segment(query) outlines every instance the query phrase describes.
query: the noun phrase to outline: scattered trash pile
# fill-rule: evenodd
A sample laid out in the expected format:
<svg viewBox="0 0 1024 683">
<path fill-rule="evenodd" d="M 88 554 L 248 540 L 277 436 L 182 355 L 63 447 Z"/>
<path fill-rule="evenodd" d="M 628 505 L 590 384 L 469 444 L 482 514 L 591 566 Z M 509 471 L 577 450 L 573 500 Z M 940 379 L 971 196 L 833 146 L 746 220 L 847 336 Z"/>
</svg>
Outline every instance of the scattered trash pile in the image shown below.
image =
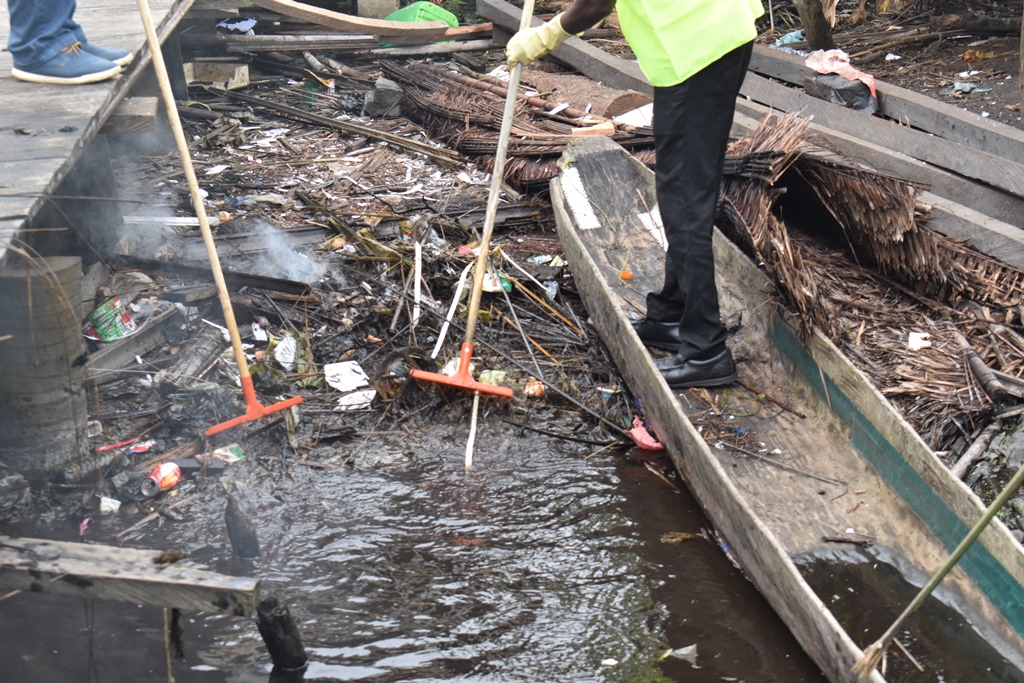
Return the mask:
<svg viewBox="0 0 1024 683">
<path fill-rule="evenodd" d="M 174 489 L 180 506 L 195 474 L 217 475 L 241 461 L 258 457 L 263 467 L 306 466 L 320 469 L 341 467 L 382 433 L 412 433 L 438 420 L 462 420 L 470 397 L 409 379 L 410 368 L 453 373 L 465 312 L 466 277 L 476 252 L 469 232 L 460 231 L 466 241 L 455 245 L 446 241 L 427 219 L 401 221 L 404 228 L 387 240 L 369 232 L 330 251 L 301 257 L 325 268 L 313 284 L 244 274 L 250 281 L 232 294 L 256 390 L 271 403 L 299 393 L 303 404 L 204 441 L 203 430 L 242 412 L 236 367 L 218 313 L 213 286 L 189 274 L 117 272 L 96 298 L 103 301 L 84 322 L 84 333 L 93 340 L 85 371 L 95 388 L 89 456 L 68 466 L 58 487 L 97 489 L 97 512 L 116 512 L 123 501 L 136 503 Z M 514 388 L 515 398 L 486 412 L 518 424 L 609 446 L 621 440 L 634 412 L 602 349 L 582 320 L 553 237 L 505 237 L 495 244 L 481 312 L 474 369 L 480 381 Z M 287 248 L 298 259 L 300 249 Z"/>
<path fill-rule="evenodd" d="M 410 369 L 452 373 L 464 327 L 470 267 L 475 260 L 486 201 L 487 176 L 455 152 L 434 142 L 409 119 L 344 115 L 346 92 L 278 77 L 245 94 L 194 87 L 195 98 L 182 111 L 216 112 L 216 116 L 186 117 L 192 151 L 257 393 L 270 403 L 301 394 L 302 405 L 204 441 L 203 430 L 242 413 L 238 379 L 197 224 L 175 157 L 123 157 L 117 167 L 123 196 L 141 200 L 127 211 L 125 226 L 87 276 L 95 309 L 82 324 L 90 345 L 85 374 L 95 388 L 90 455 L 62 472 L 55 487 L 98 491 L 84 513 L 114 511 L 123 503 L 172 510 L 198 494 L 195 475 L 216 475 L 237 466 L 337 468 L 346 464 L 380 434 L 412 433 L 436 420 L 462 420 L 472 397 L 409 379 Z M 479 319 L 474 372 L 481 382 L 511 387 L 516 397 L 495 410 L 486 402 L 484 420 L 503 415 L 512 425 L 608 447 L 627 442 L 638 407 L 634 407 L 579 308 L 545 202 L 510 192 L 499 208 Z"/>
<path fill-rule="evenodd" d="M 166 489 L 161 462 L 175 461 L 186 485 L 192 472 L 217 473 L 245 458 L 318 468 L 341 467 L 377 433 L 410 430 L 440 416 L 464 416 L 467 397 L 408 379 L 411 369 L 452 373 L 463 328 L 469 269 L 476 256 L 503 96 L 500 67 L 488 76 L 480 59 L 467 57 L 449 63 L 361 61 L 349 50 L 344 61 L 307 51 L 299 58 L 262 48 L 238 61 L 254 68 L 242 85 L 193 81 L 190 101 L 180 105 L 236 313 L 241 320 L 256 390 L 270 400 L 301 394 L 303 405 L 206 442 L 202 430 L 239 413 L 239 390 L 196 222 L 175 156 L 123 157 L 118 166 L 123 195 L 140 200 L 92 273 L 96 309 L 83 324 L 92 349 L 85 367 L 96 396 L 92 454 L 63 473 L 64 485 L 87 487 L 100 480 L 106 508 Z M 789 116 L 732 145 L 719 224 L 776 279 L 781 303 L 797 312 L 806 330 L 818 326 L 854 360 L 951 466 L 962 455 L 976 459 L 956 466 L 983 494 L 1000 489 L 1022 395 L 1017 374 L 1024 360 L 1019 307 L 1024 275 L 925 228 L 927 213 L 912 183 L 866 170 L 807 139 L 805 122 Z M 607 134 L 649 164 L 654 160 L 650 126 L 592 115 L 584 102 L 568 103 L 531 92 L 516 111 L 505 196 L 498 213 L 474 363 L 480 382 L 512 387 L 516 396 L 500 414 L 525 416 L 514 424 L 545 425 L 546 432 L 608 445 L 629 438 L 644 444 L 642 407 L 631 401 L 579 308 L 542 193 L 566 144 L 578 135 Z"/>
</svg>

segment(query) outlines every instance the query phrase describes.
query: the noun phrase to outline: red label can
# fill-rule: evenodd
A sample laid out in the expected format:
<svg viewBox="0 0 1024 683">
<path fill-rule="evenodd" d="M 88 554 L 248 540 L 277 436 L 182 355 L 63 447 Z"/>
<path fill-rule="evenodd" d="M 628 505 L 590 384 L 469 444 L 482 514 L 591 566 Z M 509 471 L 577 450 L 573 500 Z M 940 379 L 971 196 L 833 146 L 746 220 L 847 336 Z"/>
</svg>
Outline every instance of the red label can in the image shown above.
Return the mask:
<svg viewBox="0 0 1024 683">
<path fill-rule="evenodd" d="M 156 466 L 147 476 L 147 478 L 142 481 L 141 490 L 144 495 L 149 497 L 154 496 L 163 491 L 171 489 L 179 482 L 181 474 L 179 466 L 173 462 L 165 462 Z"/>
</svg>

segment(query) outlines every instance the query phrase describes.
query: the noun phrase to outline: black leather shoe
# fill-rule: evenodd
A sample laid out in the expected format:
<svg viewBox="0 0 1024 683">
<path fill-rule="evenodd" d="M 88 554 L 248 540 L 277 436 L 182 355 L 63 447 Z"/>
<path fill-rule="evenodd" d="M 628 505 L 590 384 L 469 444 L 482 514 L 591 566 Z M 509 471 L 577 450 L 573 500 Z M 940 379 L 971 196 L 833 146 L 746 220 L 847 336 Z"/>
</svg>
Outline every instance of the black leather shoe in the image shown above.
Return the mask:
<svg viewBox="0 0 1024 683">
<path fill-rule="evenodd" d="M 674 352 L 678 351 L 680 344 L 679 326 L 678 322 L 664 322 L 652 320 L 645 317 L 631 324 L 643 343 L 648 346 Z"/>
<path fill-rule="evenodd" d="M 655 364 L 671 388 L 676 389 L 692 387 L 708 387 L 724 385 L 734 381 L 737 377 L 735 365 L 730 351 L 726 349 L 706 360 L 689 359 L 683 358 L 677 355 L 667 358 L 655 360 Z"/>
</svg>

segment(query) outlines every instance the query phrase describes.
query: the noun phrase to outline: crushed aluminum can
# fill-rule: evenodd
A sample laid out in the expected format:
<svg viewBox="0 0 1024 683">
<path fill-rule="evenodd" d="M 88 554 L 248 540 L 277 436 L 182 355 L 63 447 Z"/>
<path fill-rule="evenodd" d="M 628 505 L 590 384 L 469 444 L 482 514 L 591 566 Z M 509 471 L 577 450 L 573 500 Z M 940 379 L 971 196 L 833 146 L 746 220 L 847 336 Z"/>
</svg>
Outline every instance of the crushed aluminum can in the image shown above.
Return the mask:
<svg viewBox="0 0 1024 683">
<path fill-rule="evenodd" d="M 181 471 L 178 465 L 173 462 L 165 462 L 157 465 L 153 469 L 141 483 L 141 491 L 146 497 L 151 497 L 172 488 L 179 482 L 181 475 Z"/>
<path fill-rule="evenodd" d="M 124 302 L 118 297 L 113 297 L 91 312 L 82 323 L 82 332 L 84 336 L 90 339 L 103 342 L 110 342 L 133 334 L 139 329 L 130 311 Z"/>
</svg>

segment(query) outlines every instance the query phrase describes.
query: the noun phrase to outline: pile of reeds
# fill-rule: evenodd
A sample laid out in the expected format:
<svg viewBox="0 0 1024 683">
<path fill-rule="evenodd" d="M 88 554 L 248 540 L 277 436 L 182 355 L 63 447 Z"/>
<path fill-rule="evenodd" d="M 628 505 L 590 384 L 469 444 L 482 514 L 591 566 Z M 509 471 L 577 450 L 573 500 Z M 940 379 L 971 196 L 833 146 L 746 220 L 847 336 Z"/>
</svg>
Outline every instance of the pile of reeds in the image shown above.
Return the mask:
<svg viewBox="0 0 1024 683">
<path fill-rule="evenodd" d="M 381 65 L 388 77 L 404 84 L 405 106 L 413 117 L 435 137 L 473 160 L 482 170 L 490 171 L 496 151 L 504 103 L 502 86 L 479 79 L 471 79 L 425 64 L 398 65 L 388 62 Z M 519 101 L 514 112 L 504 180 L 517 188 L 543 188 L 558 172 L 557 159 L 573 139 L 572 131 L 580 122 L 564 115 L 553 115 L 532 104 Z M 654 164 L 653 137 L 649 128 L 619 126 L 612 139 L 637 154 L 643 163 Z M 757 165 L 759 159 L 742 162 Z"/>
<path fill-rule="evenodd" d="M 987 419 L 993 406 L 971 375 L 955 336 L 959 332 L 970 340 L 989 365 L 1008 373 L 1024 368 L 1024 339 L 1008 326 L 1024 314 L 1024 273 L 926 228 L 927 210 L 917 199 L 920 188 L 911 182 L 866 168 L 808 140 L 807 121 L 790 115 L 765 120 L 753 134 L 732 144 L 719 206 L 719 226 L 772 276 L 784 305 L 797 314 L 805 333 L 817 326 L 865 372 L 935 450 L 950 450 L 955 443 L 966 443 Z M 927 335 L 930 346 L 913 350 L 907 344 L 911 332 Z M 742 173 L 738 170 L 758 167 L 757 173 Z"/>
</svg>

